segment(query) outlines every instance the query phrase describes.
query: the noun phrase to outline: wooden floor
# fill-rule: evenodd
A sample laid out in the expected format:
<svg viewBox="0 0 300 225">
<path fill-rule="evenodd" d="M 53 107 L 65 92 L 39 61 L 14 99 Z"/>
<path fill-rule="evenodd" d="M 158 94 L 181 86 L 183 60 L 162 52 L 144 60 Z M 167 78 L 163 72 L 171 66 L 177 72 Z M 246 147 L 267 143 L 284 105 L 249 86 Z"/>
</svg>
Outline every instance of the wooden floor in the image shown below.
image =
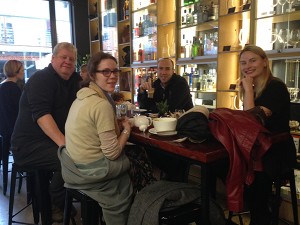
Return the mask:
<svg viewBox="0 0 300 225">
<path fill-rule="evenodd" d="M 9 176 L 8 190 L 6 196 L 3 195 L 2 180 L 2 171 L 0 171 L 1 172 L 0 177 L 0 225 L 7 225 L 8 223 L 8 213 L 9 199 L 10 177 L 10 173 Z M 26 192 L 25 188 L 26 186 L 23 182 L 21 193 L 15 193 L 15 201 L 14 210 L 20 209 L 24 206 L 26 205 Z M 21 221 L 29 223 L 33 223 L 32 211 L 31 207 L 28 207 L 28 208 L 14 218 L 14 220 Z M 75 219 L 77 225 L 81 225 L 80 212 L 80 204 L 78 203 L 74 203 L 74 205 L 77 210 L 77 215 Z M 218 196 L 220 203 L 224 209 L 225 216 L 226 214 L 227 216 L 227 212 L 224 206 L 225 199 L 222 199 L 222 196 Z M 242 216 L 243 218 L 244 225 L 249 225 L 249 218 L 247 214 L 246 214 Z M 286 223 L 280 220 L 279 225 L 292 225 L 292 223 Z M 238 217 L 234 217 L 233 220 L 234 221 L 238 224 Z M 53 225 L 57 225 L 61 223 L 53 223 Z"/>
</svg>

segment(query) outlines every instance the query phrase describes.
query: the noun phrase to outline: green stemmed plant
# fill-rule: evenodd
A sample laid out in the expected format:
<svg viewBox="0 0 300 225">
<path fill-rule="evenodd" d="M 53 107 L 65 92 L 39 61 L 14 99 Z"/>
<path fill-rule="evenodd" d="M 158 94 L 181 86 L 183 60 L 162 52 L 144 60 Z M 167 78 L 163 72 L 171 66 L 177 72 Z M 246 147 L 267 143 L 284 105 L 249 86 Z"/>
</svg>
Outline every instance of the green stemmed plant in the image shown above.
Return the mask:
<svg viewBox="0 0 300 225">
<path fill-rule="evenodd" d="M 167 100 L 159 102 L 158 103 L 157 101 L 156 106 L 158 110 L 159 116 L 165 116 L 168 111 L 169 105 L 168 107 Z"/>
</svg>

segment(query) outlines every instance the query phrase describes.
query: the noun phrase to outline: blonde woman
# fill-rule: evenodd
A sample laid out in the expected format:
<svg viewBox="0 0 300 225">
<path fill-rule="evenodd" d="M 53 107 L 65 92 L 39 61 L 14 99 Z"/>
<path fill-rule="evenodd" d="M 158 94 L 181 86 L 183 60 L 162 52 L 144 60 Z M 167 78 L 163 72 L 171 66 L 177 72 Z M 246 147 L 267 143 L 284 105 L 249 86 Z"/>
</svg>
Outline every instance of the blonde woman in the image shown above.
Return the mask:
<svg viewBox="0 0 300 225">
<path fill-rule="evenodd" d="M 271 223 L 271 213 L 268 206 L 268 200 L 271 195 L 273 178 L 292 168 L 296 160 L 295 148 L 292 137 L 290 134 L 289 122 L 290 114 L 290 97 L 286 85 L 279 79 L 273 76 L 271 71 L 266 53 L 260 47 L 252 45 L 247 45 L 241 52 L 239 57 L 240 63 L 240 68 L 242 76 L 240 81 L 241 93 L 243 97 L 243 108 L 252 112 L 259 116 L 265 127 L 274 134 L 278 133 L 285 134 L 285 140 L 272 146 L 263 157 L 263 171 L 255 171 L 255 179 L 253 183 L 246 188 L 247 197 L 249 201 L 249 205 L 251 214 L 251 225 L 267 225 Z"/>
<path fill-rule="evenodd" d="M 24 68 L 23 64 L 19 61 L 15 60 L 9 60 L 4 64 L 3 71 L 6 77 L 6 79 L 0 83 L 0 135 L 2 136 L 3 146 L 2 150 L 5 156 L 9 154 L 10 145 L 10 141 L 13 130 L 15 123 L 19 110 L 19 101 L 21 94 L 21 90 L 17 84 L 17 81 L 23 80 L 24 76 Z M 0 152 L 0 159 L 3 160 L 3 167 L 6 168 L 8 167 L 8 156 L 2 158 L 2 152 Z M 3 174 L 4 176 L 4 182 L 3 193 L 6 194 L 7 182 L 7 174 Z"/>
</svg>

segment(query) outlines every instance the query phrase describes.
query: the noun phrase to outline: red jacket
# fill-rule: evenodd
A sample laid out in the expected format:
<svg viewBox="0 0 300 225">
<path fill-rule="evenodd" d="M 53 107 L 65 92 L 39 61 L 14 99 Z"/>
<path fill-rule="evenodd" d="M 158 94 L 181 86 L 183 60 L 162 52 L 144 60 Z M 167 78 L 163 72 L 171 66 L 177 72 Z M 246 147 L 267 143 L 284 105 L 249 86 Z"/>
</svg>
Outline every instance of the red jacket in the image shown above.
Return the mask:
<svg viewBox="0 0 300 225">
<path fill-rule="evenodd" d="M 254 170 L 262 170 L 261 161 L 262 157 L 271 146 L 271 133 L 259 123 L 253 115 L 245 111 L 233 110 L 225 108 L 218 108 L 209 114 L 209 125 L 212 135 L 224 145 L 229 155 L 230 165 L 226 181 L 227 201 L 229 210 L 235 212 L 239 212 L 243 210 L 243 200 L 244 184 L 250 185 L 254 179 Z"/>
</svg>

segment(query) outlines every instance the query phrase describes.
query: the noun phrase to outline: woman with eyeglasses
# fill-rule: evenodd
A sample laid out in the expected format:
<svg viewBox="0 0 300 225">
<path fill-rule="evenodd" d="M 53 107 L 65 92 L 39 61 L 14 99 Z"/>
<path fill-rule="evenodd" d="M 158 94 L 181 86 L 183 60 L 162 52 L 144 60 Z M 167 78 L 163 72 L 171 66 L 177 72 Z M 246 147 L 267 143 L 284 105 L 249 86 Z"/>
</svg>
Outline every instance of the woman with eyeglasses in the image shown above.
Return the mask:
<svg viewBox="0 0 300 225">
<path fill-rule="evenodd" d="M 10 148 L 10 141 L 13 130 L 15 123 L 19 110 L 19 100 L 22 92 L 17 83 L 18 80 L 23 80 L 24 76 L 24 68 L 23 64 L 19 61 L 15 60 L 8 60 L 4 65 L 3 69 L 6 79 L 0 83 L 0 135 L 2 136 L 3 148 L 1 153 L 0 151 L 0 157 L 3 162 L 3 167 L 7 167 L 9 150 Z M 7 184 L 7 174 L 2 174 L 5 176 L 4 181 L 6 184 L 4 184 L 3 191 L 4 195 L 6 192 Z M 6 156 L 2 158 L 3 154 Z"/>
<path fill-rule="evenodd" d="M 59 156 L 61 160 L 63 176 L 67 186 L 79 189 L 97 201 L 101 207 L 106 225 L 126 225 L 127 219 L 132 200 L 133 192 L 132 184 L 129 175 L 130 162 L 124 152 L 124 148 L 131 132 L 132 125 L 126 116 L 118 125 L 115 112 L 115 105 L 110 95 L 114 90 L 118 80 L 119 71 L 117 61 L 112 55 L 102 52 L 98 52 L 91 57 L 88 63 L 88 73 L 90 81 L 88 85 L 77 92 L 77 97 L 71 106 L 65 126 L 66 144 L 66 148 L 59 148 Z"/>
</svg>

